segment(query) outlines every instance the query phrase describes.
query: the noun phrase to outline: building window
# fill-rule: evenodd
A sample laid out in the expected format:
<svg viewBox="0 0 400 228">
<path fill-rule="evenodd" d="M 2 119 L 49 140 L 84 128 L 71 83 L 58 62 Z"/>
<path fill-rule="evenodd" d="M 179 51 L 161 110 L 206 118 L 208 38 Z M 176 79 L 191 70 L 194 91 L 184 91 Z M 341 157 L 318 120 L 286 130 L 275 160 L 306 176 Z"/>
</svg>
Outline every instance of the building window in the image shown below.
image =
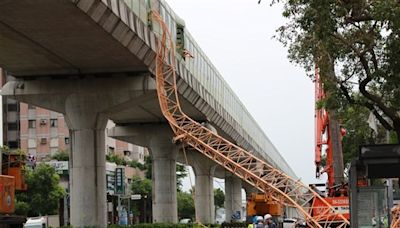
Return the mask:
<svg viewBox="0 0 400 228">
<path fill-rule="evenodd" d="M 58 127 L 58 120 L 56 119 L 50 119 L 50 127 Z"/>
<path fill-rule="evenodd" d="M 108 150 L 108 154 L 114 154 L 115 150 L 114 147 L 110 147 L 109 145 Z"/>
<path fill-rule="evenodd" d="M 7 106 L 7 110 L 10 111 L 18 111 L 18 104 L 8 104 Z"/>
<path fill-rule="evenodd" d="M 47 144 L 47 138 L 40 138 L 40 144 Z"/>
<path fill-rule="evenodd" d="M 28 104 L 28 109 L 35 109 L 37 107 L 33 105 L 31 105 L 33 104 Z"/>
<path fill-rule="evenodd" d="M 36 128 L 36 120 L 28 120 L 28 128 L 32 129 Z"/>
<path fill-rule="evenodd" d="M 18 148 L 19 146 L 19 145 L 18 141 L 10 141 L 7 143 L 9 148 Z"/>
<path fill-rule="evenodd" d="M 18 130 L 18 123 L 9 123 L 7 124 L 8 126 L 8 130 Z"/>
<path fill-rule="evenodd" d="M 70 138 L 67 137 L 63 140 L 65 140 L 65 145 L 71 144 L 70 143 Z"/>
<path fill-rule="evenodd" d="M 124 155 L 125 156 L 131 156 L 131 152 L 127 150 L 125 150 L 123 151 Z"/>
</svg>

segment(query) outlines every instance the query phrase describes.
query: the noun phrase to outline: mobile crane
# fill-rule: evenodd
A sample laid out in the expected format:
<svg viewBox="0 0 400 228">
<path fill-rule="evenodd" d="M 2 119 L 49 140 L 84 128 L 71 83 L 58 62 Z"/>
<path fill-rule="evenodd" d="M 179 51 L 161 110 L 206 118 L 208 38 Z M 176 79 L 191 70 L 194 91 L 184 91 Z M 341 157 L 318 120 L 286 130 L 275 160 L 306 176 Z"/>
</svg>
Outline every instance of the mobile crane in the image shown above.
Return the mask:
<svg viewBox="0 0 400 228">
<path fill-rule="evenodd" d="M 326 95 L 323 86 L 324 86 L 320 75 L 318 67 L 316 67 L 315 72 L 315 142 L 315 154 L 316 176 L 319 179 L 322 173 L 326 173 L 328 178 L 326 186 L 327 193 L 324 199 L 332 205 L 338 213 L 342 214 L 346 219 L 350 219 L 349 208 L 348 186 L 344 181 L 344 172 L 342 148 L 342 138 L 345 134 L 345 129 L 341 128 L 338 121 L 325 109 L 323 107 L 319 107 L 321 102 L 326 98 Z M 322 163 L 322 153 L 325 149 L 326 163 L 324 166 Z M 320 200 L 316 197 L 315 202 L 316 205 L 320 205 Z M 317 208 L 313 212 L 316 216 L 320 213 Z"/>
</svg>

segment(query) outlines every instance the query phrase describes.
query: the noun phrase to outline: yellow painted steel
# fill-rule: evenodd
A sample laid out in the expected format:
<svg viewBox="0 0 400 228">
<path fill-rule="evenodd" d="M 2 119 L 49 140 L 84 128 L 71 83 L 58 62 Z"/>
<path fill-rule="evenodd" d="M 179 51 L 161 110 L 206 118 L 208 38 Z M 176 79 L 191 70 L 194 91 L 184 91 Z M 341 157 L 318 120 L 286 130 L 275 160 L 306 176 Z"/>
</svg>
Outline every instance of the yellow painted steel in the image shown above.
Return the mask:
<svg viewBox="0 0 400 228">
<path fill-rule="evenodd" d="M 162 31 L 159 38 L 158 49 L 156 59 L 156 76 L 157 92 L 161 110 L 164 116 L 170 125 L 175 135 L 173 141 L 182 143 L 195 149 L 237 176 L 263 192 L 272 196 L 274 200 L 278 200 L 283 204 L 296 208 L 304 217 L 309 227 L 330 227 L 334 225 L 336 227 L 349 227 L 349 221 L 340 214 L 336 213 L 333 207 L 315 192 L 298 180 L 294 179 L 260 159 L 236 145 L 223 138 L 190 118 L 182 111 L 177 90 L 175 70 L 175 49 L 167 26 L 158 13 L 153 11 L 151 15 L 154 21 L 158 23 Z M 313 205 L 315 198 L 319 198 L 324 204 L 318 208 Z M 313 210 L 319 210 L 318 216 L 313 215 Z"/>
<path fill-rule="evenodd" d="M 400 206 L 398 206 L 392 209 L 392 219 L 391 226 L 389 227 L 394 228 L 400 228 Z"/>
</svg>

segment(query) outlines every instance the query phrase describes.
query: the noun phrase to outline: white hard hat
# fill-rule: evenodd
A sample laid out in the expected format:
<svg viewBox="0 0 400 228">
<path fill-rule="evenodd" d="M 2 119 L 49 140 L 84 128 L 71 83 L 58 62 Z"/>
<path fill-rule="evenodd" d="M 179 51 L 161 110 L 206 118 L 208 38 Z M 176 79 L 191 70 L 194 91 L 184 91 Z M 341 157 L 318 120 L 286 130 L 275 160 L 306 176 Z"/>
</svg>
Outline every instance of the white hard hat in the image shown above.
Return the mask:
<svg viewBox="0 0 400 228">
<path fill-rule="evenodd" d="M 271 219 L 272 219 L 272 216 L 270 214 L 266 214 L 264 217 L 264 220 Z"/>
<path fill-rule="evenodd" d="M 261 216 L 257 216 L 256 220 L 259 221 L 263 221 L 263 217 Z"/>
</svg>

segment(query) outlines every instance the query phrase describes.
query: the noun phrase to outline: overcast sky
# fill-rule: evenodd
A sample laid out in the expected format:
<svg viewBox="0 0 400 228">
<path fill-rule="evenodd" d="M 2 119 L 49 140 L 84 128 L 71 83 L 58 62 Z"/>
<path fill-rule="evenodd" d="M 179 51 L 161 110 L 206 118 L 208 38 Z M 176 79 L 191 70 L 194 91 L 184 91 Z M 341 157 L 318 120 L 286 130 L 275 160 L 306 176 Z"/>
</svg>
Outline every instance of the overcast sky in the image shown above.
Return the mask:
<svg viewBox="0 0 400 228">
<path fill-rule="evenodd" d="M 200 46 L 235 92 L 281 154 L 304 183 L 315 183 L 314 148 L 314 89 L 313 84 L 302 68 L 293 65 L 287 58 L 287 49 L 271 36 L 276 34 L 275 30 L 286 21 L 281 15 L 281 6 L 270 7 L 269 1 L 263 0 L 261 4 L 257 4 L 258 0 L 166 0 L 172 8 L 185 21 L 186 27 Z"/>
</svg>

